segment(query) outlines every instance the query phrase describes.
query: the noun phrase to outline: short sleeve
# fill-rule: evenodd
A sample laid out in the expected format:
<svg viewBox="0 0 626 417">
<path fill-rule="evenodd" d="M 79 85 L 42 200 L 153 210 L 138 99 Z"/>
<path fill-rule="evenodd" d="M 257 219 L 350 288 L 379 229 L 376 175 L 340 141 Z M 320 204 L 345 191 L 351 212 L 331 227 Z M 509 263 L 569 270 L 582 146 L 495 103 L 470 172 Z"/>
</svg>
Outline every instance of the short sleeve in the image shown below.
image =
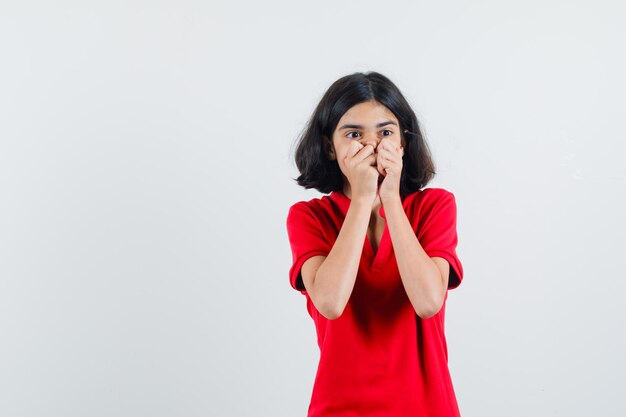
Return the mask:
<svg viewBox="0 0 626 417">
<path fill-rule="evenodd" d="M 421 230 L 418 231 L 418 240 L 428 256 L 433 257 L 441 257 L 447 260 L 451 267 L 448 286 L 449 290 L 459 286 L 463 278 L 463 270 L 462 265 L 456 253 L 456 248 L 458 241 L 456 226 L 457 211 L 455 198 L 453 193 L 446 191 L 435 203 L 433 207 L 428 213 L 427 217 L 422 223 Z"/>
<path fill-rule="evenodd" d="M 313 256 L 320 255 L 327 256 L 332 249 L 324 237 L 322 226 L 307 206 L 303 202 L 299 202 L 290 207 L 286 222 L 287 231 L 291 248 L 292 256 L 292 263 L 289 273 L 290 284 L 295 289 L 303 293 L 306 292 L 300 272 L 303 264 L 306 260 Z"/>
</svg>

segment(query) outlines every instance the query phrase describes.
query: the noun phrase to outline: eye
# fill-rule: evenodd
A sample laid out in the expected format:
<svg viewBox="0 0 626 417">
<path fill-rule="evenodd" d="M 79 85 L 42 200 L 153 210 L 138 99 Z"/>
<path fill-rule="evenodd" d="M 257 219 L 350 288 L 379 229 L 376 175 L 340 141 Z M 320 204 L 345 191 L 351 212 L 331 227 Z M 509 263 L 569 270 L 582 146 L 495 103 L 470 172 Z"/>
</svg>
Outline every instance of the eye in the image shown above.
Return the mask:
<svg viewBox="0 0 626 417">
<path fill-rule="evenodd" d="M 355 131 L 351 131 L 346 134 L 347 136 L 347 137 L 351 138 L 355 138 L 355 136 L 351 136 L 352 133 L 353 135 L 353 133 L 358 135 L 359 133 Z"/>
<path fill-rule="evenodd" d="M 383 135 L 384 136 L 391 136 L 393 133 L 393 131 L 388 129 L 386 129 L 382 131 Z M 386 132 L 388 132 L 388 134 L 384 134 Z"/>
</svg>

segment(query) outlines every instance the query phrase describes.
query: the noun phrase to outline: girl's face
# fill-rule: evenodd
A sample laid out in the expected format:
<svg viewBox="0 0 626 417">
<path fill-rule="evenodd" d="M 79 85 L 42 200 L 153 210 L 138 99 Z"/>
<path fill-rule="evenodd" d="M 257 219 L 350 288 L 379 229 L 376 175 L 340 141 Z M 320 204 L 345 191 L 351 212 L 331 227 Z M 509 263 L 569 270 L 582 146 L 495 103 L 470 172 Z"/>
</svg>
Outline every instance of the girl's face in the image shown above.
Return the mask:
<svg viewBox="0 0 626 417">
<path fill-rule="evenodd" d="M 370 100 L 358 104 L 352 107 L 341 117 L 333 134 L 332 141 L 334 152 L 331 152 L 332 159 L 337 159 L 340 168 L 346 179 L 346 170 L 343 162 L 351 142 L 356 141 L 363 145 L 371 144 L 376 151 L 381 140 L 385 139 L 391 141 L 395 147 L 405 146 L 400 130 L 400 126 L 398 120 L 390 110 L 375 100 Z"/>
</svg>

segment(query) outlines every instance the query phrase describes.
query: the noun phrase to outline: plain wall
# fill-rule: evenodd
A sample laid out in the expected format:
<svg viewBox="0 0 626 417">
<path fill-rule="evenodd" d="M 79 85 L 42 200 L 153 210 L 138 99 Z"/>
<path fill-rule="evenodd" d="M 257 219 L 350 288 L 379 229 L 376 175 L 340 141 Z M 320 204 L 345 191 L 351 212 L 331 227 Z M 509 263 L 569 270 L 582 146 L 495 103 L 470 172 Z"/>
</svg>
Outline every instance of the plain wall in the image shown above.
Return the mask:
<svg viewBox="0 0 626 417">
<path fill-rule="evenodd" d="M 449 366 L 463 417 L 626 415 L 622 378 L 626 374 L 624 329 L 626 174 L 625 80 L 626 6 L 620 1 L 489 1 L 464 2 L 272 1 L 49 2 L 3 1 L 0 11 L 0 416 L 305 416 L 320 352 L 303 295 L 289 287 L 291 254 L 284 221 L 290 204 L 322 195 L 295 185 L 294 143 L 323 93 L 338 77 L 357 71 L 379 70 L 397 84 L 413 106 L 423 126 L 437 166 L 437 177 L 429 185 L 454 192 L 458 211 L 459 256 L 465 271 L 463 284 L 449 293 L 446 314 Z"/>
</svg>

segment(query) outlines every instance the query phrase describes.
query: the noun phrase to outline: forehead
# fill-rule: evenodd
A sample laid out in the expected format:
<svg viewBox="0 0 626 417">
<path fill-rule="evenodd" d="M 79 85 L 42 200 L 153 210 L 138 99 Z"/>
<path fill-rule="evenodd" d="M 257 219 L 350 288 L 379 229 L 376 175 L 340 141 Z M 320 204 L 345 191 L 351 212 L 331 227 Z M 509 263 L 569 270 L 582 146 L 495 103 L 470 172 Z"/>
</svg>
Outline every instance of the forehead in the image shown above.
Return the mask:
<svg viewBox="0 0 626 417">
<path fill-rule="evenodd" d="M 383 105 L 376 101 L 372 100 L 360 103 L 347 110 L 341 118 L 339 123 L 346 122 L 356 122 L 371 121 L 371 124 L 376 124 L 376 122 L 383 120 L 391 120 L 397 123 L 397 119 L 391 111 Z"/>
</svg>

